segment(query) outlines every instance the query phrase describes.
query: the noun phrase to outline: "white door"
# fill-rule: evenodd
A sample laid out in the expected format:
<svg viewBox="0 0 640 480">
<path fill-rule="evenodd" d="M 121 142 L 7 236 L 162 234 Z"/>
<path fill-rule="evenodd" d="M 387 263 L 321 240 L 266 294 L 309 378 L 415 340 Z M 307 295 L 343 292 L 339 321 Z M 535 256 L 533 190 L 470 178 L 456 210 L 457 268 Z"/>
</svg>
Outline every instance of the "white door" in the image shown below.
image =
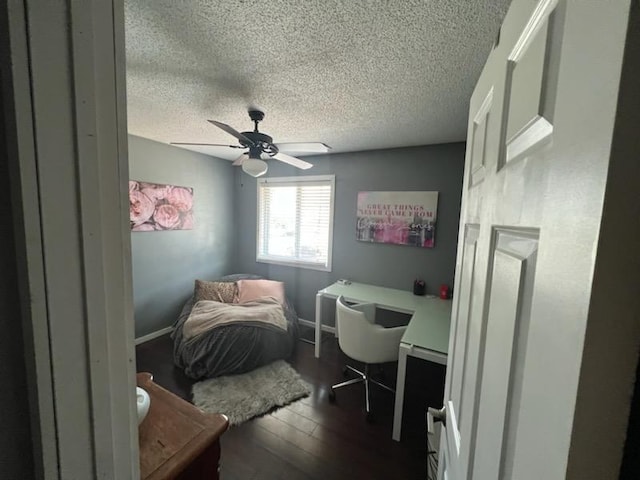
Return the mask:
<svg viewBox="0 0 640 480">
<path fill-rule="evenodd" d="M 438 477 L 451 480 L 552 479 L 569 478 L 569 457 L 575 450 L 574 415 L 590 301 L 629 10 L 629 1 L 608 2 L 543 0 L 517 0 L 512 4 L 471 99 L 451 338 L 445 395 L 446 425 L 442 430 Z"/>
</svg>

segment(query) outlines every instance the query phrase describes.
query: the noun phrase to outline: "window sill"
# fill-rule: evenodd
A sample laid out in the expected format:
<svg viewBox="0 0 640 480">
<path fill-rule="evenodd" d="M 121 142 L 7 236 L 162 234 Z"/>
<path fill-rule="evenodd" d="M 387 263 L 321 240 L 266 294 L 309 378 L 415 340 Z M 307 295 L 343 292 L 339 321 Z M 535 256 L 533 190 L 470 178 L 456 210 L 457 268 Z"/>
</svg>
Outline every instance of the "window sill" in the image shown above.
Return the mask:
<svg viewBox="0 0 640 480">
<path fill-rule="evenodd" d="M 265 263 L 284 266 L 306 269 L 314 270 L 318 271 L 331 272 L 331 267 L 319 264 L 308 263 L 292 261 L 283 260 L 270 258 L 259 257 L 255 259 L 257 263 Z"/>
</svg>

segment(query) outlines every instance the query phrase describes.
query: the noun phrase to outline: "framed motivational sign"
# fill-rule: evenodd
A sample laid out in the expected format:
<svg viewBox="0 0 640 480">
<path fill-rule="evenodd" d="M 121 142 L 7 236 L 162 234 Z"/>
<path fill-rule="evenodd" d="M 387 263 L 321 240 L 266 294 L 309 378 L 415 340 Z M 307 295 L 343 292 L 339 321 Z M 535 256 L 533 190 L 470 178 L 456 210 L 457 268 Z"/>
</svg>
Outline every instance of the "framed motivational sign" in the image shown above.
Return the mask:
<svg viewBox="0 0 640 480">
<path fill-rule="evenodd" d="M 437 214 L 438 192 L 359 192 L 357 202 L 357 240 L 367 242 L 407 245 L 425 248 L 434 248 L 434 243 Z"/>
</svg>

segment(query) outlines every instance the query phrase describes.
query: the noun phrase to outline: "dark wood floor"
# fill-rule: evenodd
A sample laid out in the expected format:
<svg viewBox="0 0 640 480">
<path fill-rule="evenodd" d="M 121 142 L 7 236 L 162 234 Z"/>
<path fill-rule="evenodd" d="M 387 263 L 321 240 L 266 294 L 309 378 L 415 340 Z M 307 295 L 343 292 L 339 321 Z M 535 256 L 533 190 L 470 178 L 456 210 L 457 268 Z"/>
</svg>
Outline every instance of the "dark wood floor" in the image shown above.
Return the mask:
<svg viewBox="0 0 640 480">
<path fill-rule="evenodd" d="M 222 436 L 222 480 L 234 480 L 361 479 L 427 479 L 427 459 L 425 413 L 427 406 L 440 406 L 442 402 L 445 367 L 409 358 L 408 367 L 402 442 L 391 441 L 393 406 L 393 394 L 373 386 L 372 405 L 376 421 L 369 425 L 363 417 L 364 391 L 361 385 L 352 386 L 337 390 L 337 404 L 329 403 L 327 397 L 330 386 L 342 380 L 342 367 L 347 360 L 338 347 L 335 338 L 329 335 L 323 340 L 323 353 L 320 359 L 314 358 L 312 345 L 300 342 L 290 363 L 313 388 L 311 396 L 230 429 Z M 137 346 L 137 371 L 150 371 L 157 383 L 189 401 L 192 382 L 172 363 L 172 342 L 168 335 Z M 395 363 L 383 367 L 387 383 L 395 383 Z"/>
</svg>

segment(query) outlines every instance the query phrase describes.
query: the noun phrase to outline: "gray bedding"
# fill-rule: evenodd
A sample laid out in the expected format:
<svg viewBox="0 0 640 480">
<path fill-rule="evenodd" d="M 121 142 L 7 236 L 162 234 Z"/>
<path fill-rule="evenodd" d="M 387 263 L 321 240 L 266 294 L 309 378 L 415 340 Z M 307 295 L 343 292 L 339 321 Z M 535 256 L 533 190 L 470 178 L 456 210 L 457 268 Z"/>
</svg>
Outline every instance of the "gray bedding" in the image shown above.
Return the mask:
<svg viewBox="0 0 640 480">
<path fill-rule="evenodd" d="M 176 323 L 172 337 L 174 341 L 174 363 L 184 370 L 185 374 L 194 379 L 199 379 L 246 372 L 278 359 L 288 358 L 293 352 L 298 336 L 297 315 L 288 302 L 282 307 L 286 324 L 286 330 L 279 326 L 273 325 L 271 321 L 256 321 L 255 317 L 248 320 L 241 318 L 229 320 L 229 314 L 234 309 L 226 309 L 227 315 L 224 322 L 215 322 L 216 326 L 193 336 L 188 325 L 184 328 L 194 306 L 192 297 L 186 303 Z M 253 275 L 242 274 L 224 277 L 219 281 L 236 281 L 243 278 L 261 278 Z M 198 302 L 199 309 L 203 302 Z"/>
<path fill-rule="evenodd" d="M 205 334 L 213 329 L 229 325 L 250 325 L 277 328 L 287 332 L 287 325 L 283 310 L 278 300 L 272 297 L 264 297 L 256 300 L 240 304 L 203 300 L 195 304 L 183 326 L 183 336 L 185 340 L 190 340 L 199 335 Z"/>
</svg>

